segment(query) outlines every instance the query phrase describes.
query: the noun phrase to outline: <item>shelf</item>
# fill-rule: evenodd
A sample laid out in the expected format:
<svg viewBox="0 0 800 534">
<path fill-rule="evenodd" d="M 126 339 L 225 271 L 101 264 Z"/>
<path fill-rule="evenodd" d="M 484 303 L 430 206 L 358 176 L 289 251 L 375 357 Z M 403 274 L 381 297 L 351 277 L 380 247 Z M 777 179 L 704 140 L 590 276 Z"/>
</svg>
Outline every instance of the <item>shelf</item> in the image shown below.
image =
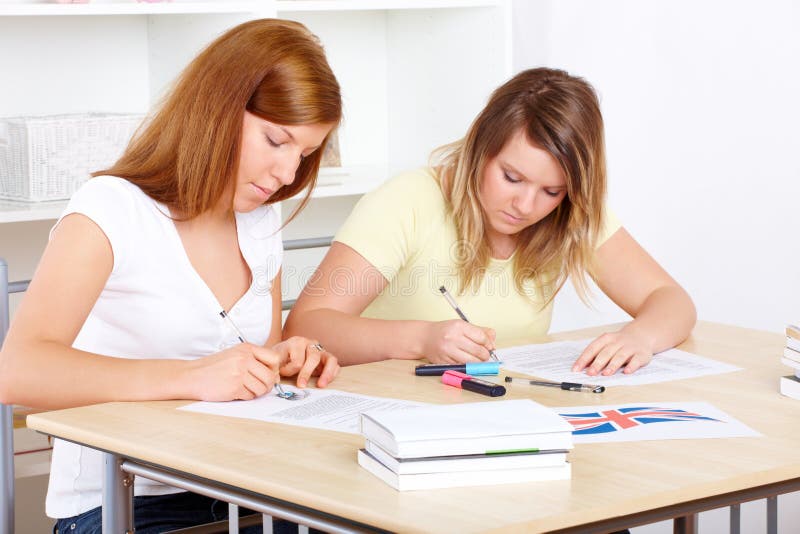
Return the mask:
<svg viewBox="0 0 800 534">
<path fill-rule="evenodd" d="M 44 450 L 40 451 L 17 454 L 14 456 L 15 474 L 16 479 L 49 474 L 52 455 L 52 450 Z"/>
<path fill-rule="evenodd" d="M 255 0 L 211 1 L 207 2 L 185 1 L 139 2 L 131 0 L 121 2 L 57 3 L 42 3 L 22 2 L 0 3 L 0 16 L 57 16 L 72 15 L 76 16 L 99 15 L 135 15 L 248 13 L 261 11 L 270 4 Z M 324 12 L 341 11 L 429 9 L 496 6 L 504 0 L 277 0 L 274 4 L 278 12 Z"/>
<path fill-rule="evenodd" d="M 427 9 L 497 6 L 504 0 L 277 0 L 275 4 L 278 12 L 319 12 L 369 10 L 394 10 Z"/>
<path fill-rule="evenodd" d="M 319 198 L 327 198 L 352 195 L 360 195 L 372 190 L 385 181 L 387 174 L 385 170 L 375 166 L 352 166 L 337 168 L 324 168 L 320 170 L 316 187 L 312 194 L 312 199 Z M 295 200 L 300 199 L 301 194 L 290 199 Z"/>
<path fill-rule="evenodd" d="M 321 169 L 316 189 L 312 194 L 312 198 L 327 198 L 362 194 L 375 188 L 386 179 L 386 171 L 378 167 L 355 167 Z M 4 200 L 0 200 L 0 224 L 5 223 L 26 222 L 58 219 L 67 205 L 67 201 L 31 202 Z"/>
<path fill-rule="evenodd" d="M 46 220 L 54 220 L 58 218 L 66 207 L 68 201 L 34 202 L 26 202 L 18 201 L 0 200 L 0 223 L 24 222 Z"/>
<path fill-rule="evenodd" d="M 13 433 L 14 450 L 15 478 L 23 478 L 33 476 L 48 474 L 52 450 L 52 444 L 49 438 L 32 430 L 24 428 L 24 419 L 22 419 L 23 426 L 17 426 L 17 417 L 36 412 L 35 410 L 14 406 L 15 426 Z"/>
<path fill-rule="evenodd" d="M 126 2 L 100 2 L 80 4 L 76 3 L 63 4 L 53 3 L 0 3 L 0 16 L 55 16 L 74 15 L 78 16 L 93 15 L 147 15 L 170 14 L 204 14 L 227 13 L 245 13 L 256 12 L 259 8 L 259 4 L 254 0 L 239 0 L 235 1 L 197 2 L 158 2 L 154 3 L 130 1 Z"/>
</svg>

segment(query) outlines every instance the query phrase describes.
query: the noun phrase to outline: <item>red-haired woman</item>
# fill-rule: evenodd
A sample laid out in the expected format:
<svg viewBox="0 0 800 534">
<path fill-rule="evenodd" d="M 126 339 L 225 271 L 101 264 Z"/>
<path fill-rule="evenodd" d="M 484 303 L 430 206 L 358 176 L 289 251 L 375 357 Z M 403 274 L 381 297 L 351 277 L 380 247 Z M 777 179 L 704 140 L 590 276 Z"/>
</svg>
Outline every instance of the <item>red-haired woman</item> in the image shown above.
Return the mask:
<svg viewBox="0 0 800 534">
<path fill-rule="evenodd" d="M 281 221 L 272 204 L 305 191 L 306 201 L 315 181 L 323 150 L 342 113 L 340 89 L 316 37 L 299 23 L 265 19 L 242 24 L 222 35 L 191 62 L 161 106 L 135 136 L 122 157 L 110 168 L 97 173 L 75 194 L 51 234 L 50 240 L 0 353 L 0 401 L 50 409 L 113 401 L 180 399 L 214 400 L 251 399 L 269 392 L 281 376 L 297 376 L 297 386 L 304 387 L 312 374 L 318 374 L 317 385 L 324 388 L 338 373 L 338 360 L 313 340 L 297 337 L 281 342 L 280 269 L 282 256 Z M 59 440 L 55 442 L 46 507 L 48 516 L 58 518 L 57 531 L 74 533 L 99 532 L 102 470 L 101 453 Z M 135 487 L 136 532 L 161 532 L 221 518 L 227 515 L 227 504 L 138 478 Z"/>
</svg>

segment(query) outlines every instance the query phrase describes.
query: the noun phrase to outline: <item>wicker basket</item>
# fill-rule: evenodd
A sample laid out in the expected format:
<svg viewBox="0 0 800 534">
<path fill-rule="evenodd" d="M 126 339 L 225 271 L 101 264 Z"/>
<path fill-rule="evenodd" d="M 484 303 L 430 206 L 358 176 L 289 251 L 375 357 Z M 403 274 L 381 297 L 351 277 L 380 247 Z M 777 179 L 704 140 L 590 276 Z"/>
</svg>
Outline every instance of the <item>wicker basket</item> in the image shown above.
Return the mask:
<svg viewBox="0 0 800 534">
<path fill-rule="evenodd" d="M 40 201 L 66 199 L 87 179 L 90 173 L 111 166 L 121 154 L 144 116 L 128 114 L 93 114 L 0 118 L 0 198 L 19 200 Z"/>
</svg>

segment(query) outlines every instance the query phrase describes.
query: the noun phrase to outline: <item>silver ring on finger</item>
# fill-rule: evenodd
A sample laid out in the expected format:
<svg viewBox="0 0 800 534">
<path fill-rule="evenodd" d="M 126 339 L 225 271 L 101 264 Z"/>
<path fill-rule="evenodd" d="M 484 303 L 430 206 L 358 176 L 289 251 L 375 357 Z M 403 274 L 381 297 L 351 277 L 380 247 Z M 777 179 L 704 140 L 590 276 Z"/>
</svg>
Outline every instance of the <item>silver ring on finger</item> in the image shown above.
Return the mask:
<svg viewBox="0 0 800 534">
<path fill-rule="evenodd" d="M 319 343 L 316 343 L 311 345 L 311 348 L 315 349 L 321 352 L 325 350 L 323 346 Z"/>
</svg>

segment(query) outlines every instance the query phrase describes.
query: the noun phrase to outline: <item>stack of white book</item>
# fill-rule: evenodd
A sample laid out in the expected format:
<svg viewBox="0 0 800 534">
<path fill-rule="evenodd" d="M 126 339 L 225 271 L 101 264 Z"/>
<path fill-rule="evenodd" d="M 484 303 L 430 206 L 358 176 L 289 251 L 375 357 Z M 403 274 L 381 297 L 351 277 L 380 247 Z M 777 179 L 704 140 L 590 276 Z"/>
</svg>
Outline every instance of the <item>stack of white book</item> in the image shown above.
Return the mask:
<svg viewBox="0 0 800 534">
<path fill-rule="evenodd" d="M 397 490 L 411 490 L 569 479 L 572 474 L 566 453 L 572 448 L 572 426 L 552 410 L 528 399 L 444 405 L 434 405 L 395 411 L 368 411 L 361 414 L 361 431 L 366 439 L 365 448 L 358 451 L 358 464 Z"/>
<path fill-rule="evenodd" d="M 800 399 L 800 327 L 791 324 L 786 326 L 786 344 L 781 362 L 794 369 L 794 374 L 781 377 L 780 382 L 780 391 L 783 395 L 791 397 L 796 399 Z"/>
</svg>

